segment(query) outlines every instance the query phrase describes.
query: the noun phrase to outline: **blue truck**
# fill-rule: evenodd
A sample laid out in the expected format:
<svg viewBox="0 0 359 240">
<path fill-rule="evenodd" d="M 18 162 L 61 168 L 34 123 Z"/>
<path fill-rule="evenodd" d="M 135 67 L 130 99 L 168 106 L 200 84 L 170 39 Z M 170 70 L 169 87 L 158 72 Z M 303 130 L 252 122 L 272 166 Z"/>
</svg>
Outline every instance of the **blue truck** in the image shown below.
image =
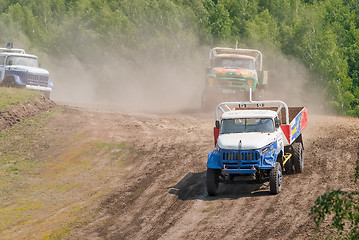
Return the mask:
<svg viewBox="0 0 359 240">
<path fill-rule="evenodd" d="M 241 102 L 224 102 L 219 104 L 216 108 L 214 133 L 215 149 L 209 153 L 207 163 L 206 185 L 208 194 L 212 196 L 217 194 L 220 183 L 224 184 L 240 182 L 246 179 L 246 181 L 260 183 L 269 181 L 270 191 L 274 195 L 281 191 L 283 172 L 292 173 L 292 172 L 301 173 L 304 166 L 302 133 L 307 125 L 307 107 L 288 107 L 283 101 L 249 101 Z"/>
</svg>

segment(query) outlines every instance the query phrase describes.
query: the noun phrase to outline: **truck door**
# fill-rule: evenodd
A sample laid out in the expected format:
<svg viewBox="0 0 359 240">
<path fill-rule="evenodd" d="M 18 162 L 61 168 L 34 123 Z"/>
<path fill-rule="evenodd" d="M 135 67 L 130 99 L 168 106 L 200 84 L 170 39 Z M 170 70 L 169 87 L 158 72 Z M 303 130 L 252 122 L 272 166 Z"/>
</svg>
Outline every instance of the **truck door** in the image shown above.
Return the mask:
<svg viewBox="0 0 359 240">
<path fill-rule="evenodd" d="M 282 130 L 280 128 L 280 124 L 278 116 L 277 118 L 276 116 L 274 120 L 275 126 L 275 132 L 278 145 L 282 150 L 284 153 L 284 146 Z"/>
</svg>

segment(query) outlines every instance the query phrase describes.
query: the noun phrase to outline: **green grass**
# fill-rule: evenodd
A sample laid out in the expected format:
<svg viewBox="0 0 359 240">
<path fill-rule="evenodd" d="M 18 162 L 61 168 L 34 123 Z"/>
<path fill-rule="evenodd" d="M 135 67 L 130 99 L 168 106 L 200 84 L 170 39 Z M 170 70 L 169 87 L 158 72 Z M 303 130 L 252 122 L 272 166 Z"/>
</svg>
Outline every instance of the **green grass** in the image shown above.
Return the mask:
<svg viewBox="0 0 359 240">
<path fill-rule="evenodd" d="M 37 143 L 39 139 L 48 138 L 53 138 L 52 132 L 46 131 L 43 127 L 53 116 L 62 111 L 54 107 L 51 111 L 32 117 L 21 122 L 4 131 L 0 132 L 0 187 L 1 185 L 1 180 L 10 174 L 17 174 L 20 172 L 29 170 L 37 164 L 37 159 L 35 159 L 35 152 L 40 153 L 38 152 L 44 151 L 49 147 L 47 143 L 42 142 L 41 145 Z"/>
<path fill-rule="evenodd" d="M 46 113 L 33 117 L 1 132 L 0 137 L 0 193 L 0 235 L 7 233 L 9 238 L 19 229 L 27 229 L 30 233 L 33 225 L 41 234 L 40 239 L 59 239 L 66 238 L 72 230 L 92 218 L 89 212 L 84 212 L 85 209 L 96 211 L 97 203 L 113 190 L 103 185 L 100 191 L 87 188 L 88 179 L 102 184 L 107 177 L 115 174 L 121 174 L 123 164 L 127 162 L 129 146 L 126 142 L 113 142 L 89 140 L 85 133 L 78 133 L 71 136 L 64 136 L 59 139 L 55 137 L 61 132 L 49 132 L 43 128 L 59 110 L 51 109 L 52 114 Z M 53 149 L 59 149 L 50 158 L 44 157 L 50 155 L 45 152 Z M 44 209 L 56 217 L 48 218 L 43 213 Z M 49 146 L 43 147 L 44 139 L 50 140 Z M 98 165 L 99 159 L 103 159 L 108 164 Z M 44 226 L 51 223 L 53 227 L 44 231 Z M 140 188 L 135 191 L 136 196 L 144 190 Z M 82 196 L 82 201 L 75 202 L 77 196 Z M 83 202 L 91 208 L 82 207 Z M 59 202 L 55 199 L 64 198 Z M 39 154 L 44 156 L 39 160 Z M 62 214 L 56 214 L 59 210 Z"/>
<path fill-rule="evenodd" d="M 207 207 L 206 205 L 206 208 L 202 210 L 203 213 L 207 213 L 213 210 L 214 210 L 214 208 L 211 203 L 206 203 Z"/>
<path fill-rule="evenodd" d="M 106 154 L 110 154 L 112 160 L 116 160 L 120 158 L 122 156 L 124 148 L 125 150 L 126 148 L 126 142 L 117 143 L 109 142 L 99 142 L 101 143 L 97 143 L 95 149 L 99 152 L 101 151 Z"/>
<path fill-rule="evenodd" d="M 134 195 L 137 196 L 141 194 L 144 190 L 141 186 L 140 188 L 139 188 L 134 191 Z"/>
<path fill-rule="evenodd" d="M 126 171 L 126 166 L 131 158 L 132 145 L 125 142 L 112 142 L 105 139 L 93 140 L 85 131 L 68 132 L 49 124 L 57 119 L 56 116 L 63 113 L 64 107 L 56 106 L 50 110 L 29 118 L 18 123 L 13 126 L 0 131 L 0 239 L 22 239 L 29 234 L 34 234 L 39 239 L 59 239 L 68 238 L 73 230 L 86 224 L 94 218 L 100 207 L 99 203 L 116 188 L 117 184 L 108 184 L 109 179 L 125 177 Z M 38 93 L 24 89 L 5 89 L 0 87 L 0 108 L 7 109 L 35 98 Z M 142 193 L 143 189 L 139 188 L 133 194 L 138 195 Z M 22 93 L 29 94 L 26 98 Z"/>
<path fill-rule="evenodd" d="M 41 95 L 41 93 L 36 91 L 31 90 L 24 88 L 10 88 L 0 87 L 0 111 L 6 110 L 11 108 L 16 105 L 26 103 L 24 102 L 30 101 Z"/>
</svg>

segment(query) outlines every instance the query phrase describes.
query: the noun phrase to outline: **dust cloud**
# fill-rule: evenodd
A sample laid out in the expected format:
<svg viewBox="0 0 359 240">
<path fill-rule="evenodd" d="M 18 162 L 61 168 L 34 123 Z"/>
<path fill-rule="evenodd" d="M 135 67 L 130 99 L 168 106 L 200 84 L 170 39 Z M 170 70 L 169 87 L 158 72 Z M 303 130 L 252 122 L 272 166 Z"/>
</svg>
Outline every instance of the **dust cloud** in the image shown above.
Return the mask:
<svg viewBox="0 0 359 240">
<path fill-rule="evenodd" d="M 138 112 L 173 112 L 199 108 L 201 92 L 204 86 L 204 77 L 205 67 L 207 63 L 207 50 L 202 54 L 195 54 L 188 56 L 186 60 L 169 59 L 165 58 L 159 59 L 158 56 L 150 57 L 148 55 L 134 52 L 130 55 L 136 56 L 129 60 L 124 58 L 120 53 L 113 52 L 111 55 L 107 54 L 97 56 L 95 61 L 86 61 L 92 63 L 87 65 L 83 59 L 78 59 L 72 55 L 65 57 L 60 60 L 56 59 L 51 60 L 51 74 L 55 87 L 51 97 L 56 102 L 73 105 L 88 106 L 100 106 L 115 107 L 125 111 Z"/>
<path fill-rule="evenodd" d="M 296 59 L 282 54 L 278 51 L 274 52 L 273 50 L 264 56 L 265 61 L 264 65 L 266 69 L 263 70 L 269 70 L 269 76 L 268 85 L 264 96 L 266 99 L 281 100 L 285 102 L 289 106 L 306 106 L 309 112 L 321 113 L 321 114 L 330 112 L 327 108 L 323 91 L 314 83 L 312 81 L 308 72 L 303 64 Z"/>
<path fill-rule="evenodd" d="M 182 58 L 153 56 L 132 50 L 131 59 L 127 59 L 118 52 L 108 52 L 98 49 L 94 55 L 87 56 L 87 59 L 80 59 L 73 55 L 69 55 L 60 59 L 50 58 L 50 74 L 55 86 L 51 98 L 56 102 L 71 105 L 94 107 L 110 107 L 131 112 L 175 112 L 200 109 L 200 101 L 205 81 L 205 69 L 208 63 L 208 54 L 210 47 L 204 46 L 194 51 L 184 51 Z M 269 70 L 269 80 L 264 96 L 264 100 L 282 100 L 290 106 L 307 106 L 309 111 L 324 112 L 325 103 L 322 91 L 312 83 L 304 65 L 295 59 L 285 56 L 278 51 L 262 48 L 263 58 L 263 70 Z"/>
</svg>

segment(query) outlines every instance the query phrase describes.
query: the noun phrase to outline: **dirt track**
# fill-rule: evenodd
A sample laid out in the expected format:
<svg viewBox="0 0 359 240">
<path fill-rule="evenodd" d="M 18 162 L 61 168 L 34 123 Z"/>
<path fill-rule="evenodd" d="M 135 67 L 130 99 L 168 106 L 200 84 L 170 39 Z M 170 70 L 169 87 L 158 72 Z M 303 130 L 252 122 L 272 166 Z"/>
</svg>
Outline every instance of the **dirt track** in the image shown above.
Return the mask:
<svg viewBox="0 0 359 240">
<path fill-rule="evenodd" d="M 120 174 L 108 182 L 115 185 L 115 191 L 102 202 L 94 220 L 86 226 L 72 233 L 72 237 L 118 239 L 202 239 L 206 238 L 217 239 L 313 239 L 314 235 L 314 224 L 308 214 L 316 198 L 328 189 L 359 189 L 353 180 L 354 169 L 359 139 L 359 119 L 328 116 L 314 116 L 309 112 L 309 125 L 304 133 L 305 155 L 305 169 L 303 174 L 285 176 L 282 191 L 279 195 L 270 195 L 267 184 L 261 185 L 222 185 L 219 196 L 209 197 L 206 192 L 205 184 L 206 156 L 213 147 L 213 139 L 212 135 L 213 121 L 212 114 L 125 114 L 113 112 L 93 111 L 82 109 L 77 109 L 59 117 L 56 121 L 67 121 L 66 125 L 75 126 L 77 132 L 85 132 L 93 139 L 107 139 L 111 141 L 125 141 L 133 143 L 134 152 L 125 170 L 126 174 Z"/>
<path fill-rule="evenodd" d="M 91 220 L 75 226 L 64 238 L 75 239 L 264 239 L 315 239 L 313 220 L 308 214 L 316 198 L 329 189 L 359 189 L 353 180 L 355 162 L 359 143 L 359 119 L 329 116 L 315 116 L 309 111 L 309 125 L 304 133 L 305 159 L 305 169 L 303 174 L 284 176 L 282 192 L 277 195 L 270 195 L 268 185 L 221 185 L 219 196 L 209 197 L 206 192 L 205 181 L 206 161 L 208 152 L 213 149 L 213 117 L 211 113 L 145 114 L 127 114 L 112 110 L 110 111 L 79 108 L 67 109 L 55 115 L 45 127 L 46 131 L 54 133 L 52 137 L 41 137 L 39 141 L 48 141 L 46 151 L 37 152 L 37 158 L 41 161 L 54 161 L 46 163 L 45 168 L 31 178 L 40 180 L 35 182 L 45 182 L 50 186 L 57 186 L 60 182 L 61 198 L 56 197 L 56 206 L 65 201 L 66 206 L 52 207 L 53 203 L 44 206 L 48 210 L 21 227 L 21 231 L 11 228 L 5 232 L 10 239 L 21 239 L 31 236 L 39 239 L 40 233 L 55 227 L 59 217 L 67 211 L 74 212 L 71 207 L 81 204 L 81 209 L 85 209 Z M 80 152 L 92 145 L 85 144 L 93 142 L 126 142 L 131 153 L 126 156 L 126 163 L 110 170 L 107 166 L 116 166 L 110 158 L 98 157 L 93 165 L 84 165 L 83 158 L 77 157 Z M 52 192 L 30 195 L 29 199 L 39 198 L 38 201 L 53 201 L 48 196 L 56 193 Z M 99 202 L 93 201 L 100 193 L 104 195 Z M 64 172 L 67 166 L 72 164 L 74 170 Z M 71 189 L 69 183 L 73 183 L 75 188 Z M 49 160 L 49 155 L 54 156 L 53 160 Z"/>
</svg>

